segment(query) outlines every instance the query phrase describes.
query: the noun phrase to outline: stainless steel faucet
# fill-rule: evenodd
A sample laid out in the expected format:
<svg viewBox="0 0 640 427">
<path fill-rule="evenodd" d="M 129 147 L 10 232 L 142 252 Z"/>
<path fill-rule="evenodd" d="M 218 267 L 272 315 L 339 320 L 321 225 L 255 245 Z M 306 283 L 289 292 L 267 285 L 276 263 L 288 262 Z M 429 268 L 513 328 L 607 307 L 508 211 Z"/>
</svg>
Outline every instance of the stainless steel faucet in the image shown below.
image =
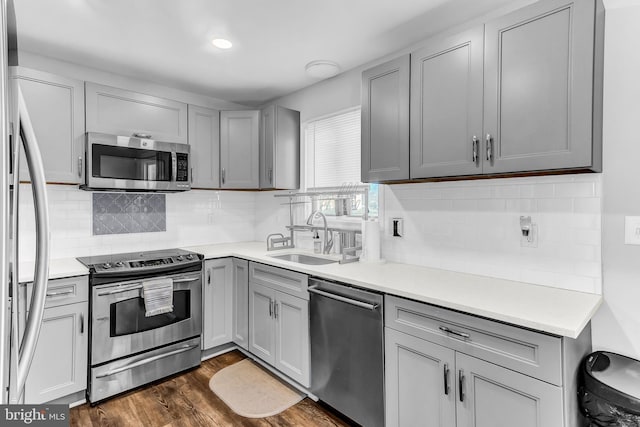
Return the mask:
<svg viewBox="0 0 640 427">
<path fill-rule="evenodd" d="M 327 220 L 324 214 L 318 210 L 312 212 L 307 221 L 307 225 L 313 226 L 313 221 L 318 215 L 323 219 L 324 227 L 324 241 L 323 254 L 329 254 L 330 251 L 333 245 L 333 236 L 329 237 Z"/>
</svg>

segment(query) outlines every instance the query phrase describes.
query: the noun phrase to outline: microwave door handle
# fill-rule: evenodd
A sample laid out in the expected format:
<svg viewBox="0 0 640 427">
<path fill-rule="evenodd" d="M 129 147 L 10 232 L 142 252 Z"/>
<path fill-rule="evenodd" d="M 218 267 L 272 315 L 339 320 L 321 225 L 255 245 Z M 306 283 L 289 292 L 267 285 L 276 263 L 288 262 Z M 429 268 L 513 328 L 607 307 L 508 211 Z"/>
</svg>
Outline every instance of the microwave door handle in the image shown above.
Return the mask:
<svg viewBox="0 0 640 427">
<path fill-rule="evenodd" d="M 177 179 L 177 158 L 176 153 L 175 151 L 171 153 L 172 163 L 172 175 L 169 179 L 169 181 L 176 181 Z"/>
<path fill-rule="evenodd" d="M 18 106 L 18 118 L 17 122 L 31 178 L 36 220 L 36 259 L 34 273 L 34 283 L 31 302 L 25 328 L 24 336 L 19 348 L 17 372 L 17 398 L 22 395 L 26 379 L 35 351 L 42 323 L 45 302 L 48 282 L 50 241 L 49 240 L 49 217 L 45 175 L 41 156 L 36 138 L 23 96 L 19 86 L 17 86 Z"/>
</svg>

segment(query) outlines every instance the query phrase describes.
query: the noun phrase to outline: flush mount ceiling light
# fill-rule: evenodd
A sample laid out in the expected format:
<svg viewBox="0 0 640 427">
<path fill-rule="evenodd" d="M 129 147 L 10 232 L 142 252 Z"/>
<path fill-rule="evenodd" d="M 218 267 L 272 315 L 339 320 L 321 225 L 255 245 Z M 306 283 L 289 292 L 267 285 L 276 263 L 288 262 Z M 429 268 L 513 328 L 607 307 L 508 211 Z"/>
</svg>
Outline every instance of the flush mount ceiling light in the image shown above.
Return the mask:
<svg viewBox="0 0 640 427">
<path fill-rule="evenodd" d="M 215 38 L 217 39 L 213 39 L 211 43 L 216 47 L 220 48 L 221 49 L 227 49 L 231 48 L 233 44 L 229 41 L 230 40 L 219 38 Z"/>
<path fill-rule="evenodd" d="M 340 72 L 340 68 L 338 64 L 332 61 L 324 60 L 317 60 L 308 63 L 305 67 L 305 69 L 308 75 L 315 78 L 319 78 L 323 79 L 335 76 Z"/>
</svg>

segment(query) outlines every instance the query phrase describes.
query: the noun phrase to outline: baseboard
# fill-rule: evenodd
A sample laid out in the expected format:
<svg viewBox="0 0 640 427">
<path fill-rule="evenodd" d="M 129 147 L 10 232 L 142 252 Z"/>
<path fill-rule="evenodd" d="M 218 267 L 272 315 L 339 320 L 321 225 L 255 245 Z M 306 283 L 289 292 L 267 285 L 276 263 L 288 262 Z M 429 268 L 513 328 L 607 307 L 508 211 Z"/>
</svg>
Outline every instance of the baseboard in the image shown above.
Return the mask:
<svg viewBox="0 0 640 427">
<path fill-rule="evenodd" d="M 232 343 L 223 344 L 206 350 L 202 350 L 201 355 L 201 362 L 217 356 L 227 353 L 236 349 L 238 349 L 238 347 L 235 343 L 231 342 Z"/>
</svg>

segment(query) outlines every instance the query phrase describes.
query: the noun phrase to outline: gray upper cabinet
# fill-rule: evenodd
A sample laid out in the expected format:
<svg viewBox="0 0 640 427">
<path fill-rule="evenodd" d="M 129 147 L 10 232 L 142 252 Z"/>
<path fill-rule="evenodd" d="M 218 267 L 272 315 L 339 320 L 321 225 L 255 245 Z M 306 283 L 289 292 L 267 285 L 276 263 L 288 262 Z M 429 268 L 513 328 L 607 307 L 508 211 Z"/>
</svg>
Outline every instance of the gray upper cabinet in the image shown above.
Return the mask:
<svg viewBox="0 0 640 427">
<path fill-rule="evenodd" d="M 188 106 L 188 130 L 192 169 L 191 173 L 192 179 L 192 188 L 196 188 L 215 189 L 220 188 L 220 112 L 217 110 L 190 105 Z"/>
<path fill-rule="evenodd" d="M 410 73 L 410 55 L 405 55 L 396 59 L 364 71 L 362 75 L 361 154 L 361 176 L 362 182 L 381 182 L 399 180 L 405 180 L 409 178 L 409 109 Z"/>
<path fill-rule="evenodd" d="M 551 0 L 537 3 L 487 23 L 485 29 L 485 94 L 484 117 L 485 160 L 484 173 L 498 173 L 563 169 L 600 169 L 599 131 L 593 129 L 592 114 L 594 110 L 594 58 L 595 0 Z"/>
<path fill-rule="evenodd" d="M 98 132 L 126 136 L 138 136 L 151 139 L 179 143 L 187 143 L 187 104 L 171 100 L 117 88 L 87 82 L 85 89 L 86 113 L 86 132 Z"/>
<path fill-rule="evenodd" d="M 221 189 L 259 189 L 259 134 L 260 110 L 247 110 L 245 111 L 220 111 L 220 149 Z"/>
<path fill-rule="evenodd" d="M 84 82 L 22 67 L 11 68 L 11 78 L 18 81 L 34 127 L 34 131 L 40 148 L 47 182 L 77 184 L 83 181 L 84 133 L 85 129 L 84 112 Z M 30 180 L 27 169 L 23 163 L 20 180 Z"/>
<path fill-rule="evenodd" d="M 482 164 L 480 155 L 482 132 L 483 86 L 483 59 L 484 27 L 480 26 L 455 36 L 429 40 L 423 48 L 411 53 L 411 118 L 410 122 L 411 156 L 410 175 L 412 179 L 421 178 L 468 175 L 482 173 Z"/>
<path fill-rule="evenodd" d="M 273 105 L 262 110 L 261 114 L 260 155 L 260 189 L 298 189 L 300 185 L 300 112 L 279 106 Z"/>
</svg>

